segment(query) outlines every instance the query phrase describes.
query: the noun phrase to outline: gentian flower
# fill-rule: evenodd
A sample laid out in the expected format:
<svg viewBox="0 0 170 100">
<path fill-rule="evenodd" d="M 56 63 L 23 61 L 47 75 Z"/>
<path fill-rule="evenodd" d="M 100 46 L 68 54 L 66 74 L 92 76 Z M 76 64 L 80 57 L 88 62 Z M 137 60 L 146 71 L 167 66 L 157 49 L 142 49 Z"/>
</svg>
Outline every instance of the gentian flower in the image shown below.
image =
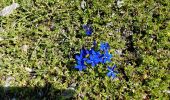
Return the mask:
<svg viewBox="0 0 170 100">
<path fill-rule="evenodd" d="M 88 50 L 83 47 L 80 51 L 80 56 L 81 54 L 83 58 L 84 57 L 88 54 Z"/>
<path fill-rule="evenodd" d="M 75 56 L 77 63 L 78 64 L 74 67 L 80 70 L 78 71 L 83 71 L 81 70 L 86 69 L 86 67 L 84 63 L 85 59 L 84 57 L 87 55 L 88 52 L 89 51 L 84 48 L 83 47 L 80 51 L 80 55 L 76 55 L 76 58 Z"/>
<path fill-rule="evenodd" d="M 108 78 L 109 77 L 115 78 L 117 73 L 114 69 L 116 68 L 116 65 L 115 65 L 111 68 L 112 67 L 108 67 L 109 72 L 107 74 Z"/>
<path fill-rule="evenodd" d="M 105 43 L 101 42 L 100 46 L 100 50 L 105 51 L 109 49 L 110 49 L 110 47 L 108 43 Z"/>
<path fill-rule="evenodd" d="M 91 49 L 89 53 L 90 55 L 89 59 L 86 59 L 86 63 L 93 65 L 91 66 L 93 67 L 99 63 L 102 62 L 101 56 L 100 52 L 97 52 L 92 49 Z"/>
<path fill-rule="evenodd" d="M 84 58 L 89 52 L 87 49 L 83 48 L 80 50 L 80 55 L 76 55 L 75 57 L 77 61 L 80 61 L 84 59 Z"/>
<path fill-rule="evenodd" d="M 88 25 L 83 25 L 83 29 L 85 30 L 86 34 L 86 35 L 90 36 L 91 35 L 93 31 L 91 27 Z"/>
<path fill-rule="evenodd" d="M 84 63 L 84 59 L 82 54 L 78 55 L 76 55 L 77 66 L 76 64 L 75 69 L 76 67 L 79 71 L 83 71 L 81 70 L 86 69 L 86 67 Z"/>
<path fill-rule="evenodd" d="M 76 55 L 76 61 L 81 61 L 83 58 L 83 54 L 79 54 L 81 55 Z"/>
<path fill-rule="evenodd" d="M 83 71 L 81 70 L 86 69 L 86 67 L 83 60 L 82 61 L 78 61 L 78 64 L 74 67 L 76 68 L 80 71 Z"/>
<path fill-rule="evenodd" d="M 111 53 L 110 55 L 108 51 L 104 51 L 106 52 L 104 53 L 102 59 L 103 57 L 102 63 L 105 63 L 108 62 L 106 61 L 111 62 L 112 55 Z"/>
</svg>

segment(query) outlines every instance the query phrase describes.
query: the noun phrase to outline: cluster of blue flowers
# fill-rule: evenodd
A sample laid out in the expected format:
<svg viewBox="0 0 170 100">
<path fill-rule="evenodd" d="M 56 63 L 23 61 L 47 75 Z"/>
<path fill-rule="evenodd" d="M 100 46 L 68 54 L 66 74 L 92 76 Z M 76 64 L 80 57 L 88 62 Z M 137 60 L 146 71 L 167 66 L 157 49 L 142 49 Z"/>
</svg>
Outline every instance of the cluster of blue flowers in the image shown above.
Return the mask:
<svg viewBox="0 0 170 100">
<path fill-rule="evenodd" d="M 75 57 L 77 63 L 75 67 L 77 69 L 80 71 L 85 70 L 87 67 L 87 65 L 92 65 L 90 66 L 94 67 L 98 64 L 100 63 L 105 64 L 108 62 L 111 62 L 112 54 L 109 53 L 109 49 L 110 47 L 108 43 L 101 43 L 100 46 L 100 50 L 96 51 L 93 46 L 90 50 L 83 48 L 80 50 L 80 54 L 77 54 Z M 108 67 L 109 73 L 108 71 L 107 76 L 115 78 L 116 76 L 116 71 L 115 73 L 114 68 L 116 67 L 114 64 L 113 68 Z"/>
<path fill-rule="evenodd" d="M 96 41 L 94 41 L 93 46 L 90 50 L 89 48 L 89 50 L 84 48 L 84 47 L 80 50 L 80 54 L 77 54 L 75 57 L 76 63 L 77 63 L 75 67 L 77 69 L 80 71 L 85 70 L 87 67 L 87 65 L 92 65 L 90 66 L 95 67 L 97 64 L 102 63 L 100 64 L 105 64 L 111 62 L 112 54 L 109 53 L 109 51 L 110 47 L 108 43 L 102 42 L 101 41 L 99 50 L 95 50 L 96 45 Z M 115 69 L 116 65 L 115 64 L 112 68 L 108 66 L 108 68 L 107 68 L 109 72 L 108 71 L 107 76 L 114 78 L 115 78 L 117 73 L 114 69 Z M 92 29 L 93 28 L 89 27 L 89 25 L 84 25 L 83 27 L 84 31 L 85 29 L 86 35 L 90 36 L 92 33 Z"/>
</svg>

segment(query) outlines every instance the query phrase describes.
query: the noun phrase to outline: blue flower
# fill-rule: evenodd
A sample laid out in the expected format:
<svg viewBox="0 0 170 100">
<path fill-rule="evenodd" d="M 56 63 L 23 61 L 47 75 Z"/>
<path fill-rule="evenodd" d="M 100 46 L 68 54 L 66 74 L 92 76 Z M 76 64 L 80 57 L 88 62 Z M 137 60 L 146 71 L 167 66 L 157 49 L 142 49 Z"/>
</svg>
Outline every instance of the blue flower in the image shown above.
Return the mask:
<svg viewBox="0 0 170 100">
<path fill-rule="evenodd" d="M 117 73 L 114 69 L 116 68 L 116 65 L 115 65 L 111 68 L 112 67 L 108 67 L 109 72 L 107 74 L 108 78 L 109 77 L 115 78 Z"/>
<path fill-rule="evenodd" d="M 85 59 L 84 57 L 87 55 L 88 52 L 89 51 L 84 48 L 83 47 L 80 51 L 80 54 L 75 56 L 77 64 L 75 67 L 76 68 L 80 70 L 78 71 L 83 71 L 81 70 L 86 69 L 86 67 L 84 63 Z"/>
<path fill-rule="evenodd" d="M 93 31 L 91 27 L 88 25 L 83 25 L 83 29 L 85 30 L 86 34 L 86 35 L 90 36 L 91 35 Z"/>
<path fill-rule="evenodd" d="M 110 53 L 107 51 L 105 51 L 102 58 L 103 58 L 102 63 L 111 62 L 112 54 L 108 54 Z"/>
<path fill-rule="evenodd" d="M 109 49 L 110 49 L 110 47 L 108 43 L 105 43 L 101 42 L 100 46 L 100 50 L 105 51 Z"/>
<path fill-rule="evenodd" d="M 83 48 L 80 50 L 80 55 L 77 55 L 75 56 L 76 60 L 82 60 L 89 52 L 87 49 Z"/>
<path fill-rule="evenodd" d="M 86 69 L 86 67 L 84 63 L 84 59 L 82 54 L 78 55 L 76 55 L 76 59 L 77 65 L 74 67 L 76 68 L 80 71 L 83 71 L 81 70 Z"/>
<path fill-rule="evenodd" d="M 82 61 L 78 61 L 78 64 L 74 67 L 76 68 L 80 71 L 84 70 L 85 68 L 86 70 L 86 67 L 83 60 Z"/>
<path fill-rule="evenodd" d="M 84 57 L 88 54 L 88 50 L 83 47 L 80 51 L 80 55 L 83 57 Z"/>
<path fill-rule="evenodd" d="M 91 66 L 93 67 L 97 65 L 98 63 L 102 62 L 101 56 L 100 52 L 97 52 L 92 49 L 89 51 L 90 56 L 89 59 L 86 59 L 86 63 L 93 65 Z"/>
</svg>

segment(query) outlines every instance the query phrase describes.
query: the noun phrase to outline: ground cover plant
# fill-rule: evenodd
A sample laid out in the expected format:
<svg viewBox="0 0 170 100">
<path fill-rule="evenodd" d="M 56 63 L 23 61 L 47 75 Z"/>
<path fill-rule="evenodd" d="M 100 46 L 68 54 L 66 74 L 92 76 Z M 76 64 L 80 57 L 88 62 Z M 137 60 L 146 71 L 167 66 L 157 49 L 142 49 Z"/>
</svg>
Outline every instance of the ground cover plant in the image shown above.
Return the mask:
<svg viewBox="0 0 170 100">
<path fill-rule="evenodd" d="M 169 100 L 170 96 L 170 23 L 170 4 L 169 0 L 86 0 L 0 0 L 0 11 L 5 7 L 10 5 L 14 2 L 18 3 L 19 7 L 13 11 L 9 16 L 0 16 L 0 99 L 26 99 L 30 100 L 43 99 L 76 99 L 80 100 L 97 99 L 101 100 L 106 99 L 131 100 L 148 100 L 152 99 L 161 100 Z M 109 47 L 108 52 L 104 52 L 106 43 Z M 86 54 L 82 53 L 84 49 L 91 53 Z M 93 53 L 89 51 L 92 49 Z"/>
</svg>

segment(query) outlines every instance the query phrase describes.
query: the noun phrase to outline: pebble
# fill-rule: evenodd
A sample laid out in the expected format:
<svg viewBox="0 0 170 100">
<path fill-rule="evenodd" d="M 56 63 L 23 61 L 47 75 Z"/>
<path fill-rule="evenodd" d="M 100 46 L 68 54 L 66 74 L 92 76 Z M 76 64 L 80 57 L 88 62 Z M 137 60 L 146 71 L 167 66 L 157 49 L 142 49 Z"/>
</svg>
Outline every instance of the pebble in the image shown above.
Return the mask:
<svg viewBox="0 0 170 100">
<path fill-rule="evenodd" d="M 81 8 L 84 9 L 85 9 L 86 3 L 84 0 L 81 2 Z"/>
<path fill-rule="evenodd" d="M 14 10 L 19 7 L 19 4 L 18 3 L 14 3 L 9 6 L 7 6 L 0 11 L 0 16 L 6 16 L 10 15 L 13 11 Z"/>
</svg>

